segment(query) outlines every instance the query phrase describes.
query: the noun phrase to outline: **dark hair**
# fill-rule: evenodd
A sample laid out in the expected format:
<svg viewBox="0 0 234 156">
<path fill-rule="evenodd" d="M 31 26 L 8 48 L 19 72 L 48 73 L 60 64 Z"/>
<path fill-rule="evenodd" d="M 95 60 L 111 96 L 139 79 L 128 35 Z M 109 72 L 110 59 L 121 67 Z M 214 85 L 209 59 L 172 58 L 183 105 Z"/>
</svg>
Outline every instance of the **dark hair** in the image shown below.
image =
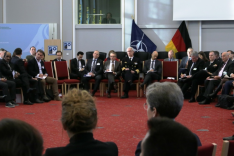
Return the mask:
<svg viewBox="0 0 234 156">
<path fill-rule="evenodd" d="M 112 17 L 112 13 L 108 12 L 107 11 L 106 17 L 109 13 L 110 15 L 110 17 Z"/>
<path fill-rule="evenodd" d="M 108 54 L 109 59 L 110 58 L 110 54 L 113 53 L 115 53 L 116 54 L 114 50 L 110 50 Z"/>
<path fill-rule="evenodd" d="M 7 51 L 5 49 L 1 48 L 0 47 L 0 51 Z"/>
<path fill-rule="evenodd" d="M 203 59 L 203 61 L 208 62 L 209 61 L 206 56 L 204 52 L 202 51 L 201 50 L 198 54 L 202 55 Z"/>
<path fill-rule="evenodd" d="M 142 143 L 143 143 L 143 147 L 142 151 L 144 156 L 176 156 L 196 156 L 197 152 L 197 141 L 195 136 L 189 129 L 177 122 L 167 118 L 151 118 L 148 122 L 149 131 L 148 134 L 149 134 Z"/>
<path fill-rule="evenodd" d="M 57 53 L 61 53 L 61 56 L 63 54 L 62 51 L 57 51 L 56 54 L 57 56 Z"/>
<path fill-rule="evenodd" d="M 15 55 L 21 55 L 22 53 L 22 49 L 20 48 L 16 48 L 14 51 Z"/>
<path fill-rule="evenodd" d="M 219 56 L 219 52 L 217 51 L 213 51 L 216 56 Z"/>
<path fill-rule="evenodd" d="M 31 46 L 30 49 L 30 51 L 32 47 L 33 48 L 34 47 L 36 49 L 34 46 Z"/>
<path fill-rule="evenodd" d="M 85 54 L 81 51 L 79 51 L 78 53 L 77 51 L 77 56 L 79 55 L 83 55 Z"/>
<path fill-rule="evenodd" d="M 45 57 L 45 53 L 42 49 L 38 49 L 37 52 L 38 53 L 39 52 L 43 54 Z"/>
<path fill-rule="evenodd" d="M 2 119 L 0 122 L 0 151 L 1 155 L 10 156 L 41 156 L 43 151 L 43 140 L 39 131 L 29 124 L 23 121 L 15 119 L 9 119 L 5 118 L 7 119 Z"/>
<path fill-rule="evenodd" d="M 227 52 L 231 52 L 231 54 L 234 54 L 234 52 L 231 50 L 227 50 Z"/>
<path fill-rule="evenodd" d="M 3 58 L 5 58 L 7 53 L 8 53 L 12 54 L 10 52 L 6 51 L 4 54 Z"/>
</svg>

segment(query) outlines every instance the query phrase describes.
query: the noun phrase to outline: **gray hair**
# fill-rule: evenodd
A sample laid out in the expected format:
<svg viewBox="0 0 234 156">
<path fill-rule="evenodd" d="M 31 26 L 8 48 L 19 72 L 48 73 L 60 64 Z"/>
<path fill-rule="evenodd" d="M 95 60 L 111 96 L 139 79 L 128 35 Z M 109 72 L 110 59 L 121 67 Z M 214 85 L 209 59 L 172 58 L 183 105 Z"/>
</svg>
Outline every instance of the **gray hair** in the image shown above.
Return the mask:
<svg viewBox="0 0 234 156">
<path fill-rule="evenodd" d="M 127 52 L 127 49 L 131 49 L 134 53 L 134 49 L 132 47 L 128 47 L 126 50 Z"/>
<path fill-rule="evenodd" d="M 191 58 L 193 56 L 198 57 L 198 52 L 194 51 L 191 53 Z"/>
<path fill-rule="evenodd" d="M 146 93 L 146 97 L 147 101 L 150 106 L 150 107 L 152 111 L 154 106 L 161 117 L 175 118 L 179 113 L 183 105 L 183 101 L 184 99 L 183 94 L 180 88 L 176 83 L 168 82 L 161 83 L 157 82 L 155 82 L 147 87 Z"/>
</svg>

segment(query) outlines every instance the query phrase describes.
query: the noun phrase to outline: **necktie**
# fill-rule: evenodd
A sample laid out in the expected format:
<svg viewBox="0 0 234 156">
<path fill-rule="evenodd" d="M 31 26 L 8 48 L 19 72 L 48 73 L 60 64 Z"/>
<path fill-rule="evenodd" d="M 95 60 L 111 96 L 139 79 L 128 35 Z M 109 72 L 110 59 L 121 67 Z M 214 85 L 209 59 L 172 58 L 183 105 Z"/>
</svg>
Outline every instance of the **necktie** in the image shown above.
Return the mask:
<svg viewBox="0 0 234 156">
<path fill-rule="evenodd" d="M 112 66 L 111 71 L 114 72 L 114 62 L 112 60 Z"/>
<path fill-rule="evenodd" d="M 190 75 L 191 75 L 191 71 L 195 63 L 193 63 L 190 69 L 189 74 Z"/>
<path fill-rule="evenodd" d="M 153 69 L 153 65 L 154 61 L 152 61 L 151 64 L 151 69 Z"/>
<path fill-rule="evenodd" d="M 79 59 L 77 62 L 77 69 L 79 69 Z"/>
<path fill-rule="evenodd" d="M 97 59 L 93 60 L 92 72 L 94 73 L 95 71 L 96 64 L 96 60 Z"/>
<path fill-rule="evenodd" d="M 10 66 L 8 62 L 7 64 L 10 69 L 11 72 L 12 70 Z"/>
</svg>

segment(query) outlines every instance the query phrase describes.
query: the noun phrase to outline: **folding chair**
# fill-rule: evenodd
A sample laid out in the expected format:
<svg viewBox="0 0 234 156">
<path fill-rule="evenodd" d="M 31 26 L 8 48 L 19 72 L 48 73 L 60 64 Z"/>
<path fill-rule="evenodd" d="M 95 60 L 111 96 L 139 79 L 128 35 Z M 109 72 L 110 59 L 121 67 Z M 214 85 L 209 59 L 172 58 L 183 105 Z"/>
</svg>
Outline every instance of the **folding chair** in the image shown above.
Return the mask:
<svg viewBox="0 0 234 156">
<path fill-rule="evenodd" d="M 233 156 L 234 154 L 234 140 L 228 140 L 230 141 L 226 140 L 224 142 L 223 140 L 222 153 L 221 151 L 221 156 Z"/>
<path fill-rule="evenodd" d="M 163 61 L 163 79 L 159 81 L 162 82 L 173 82 L 177 83 L 178 79 L 178 61 Z M 166 79 L 169 77 L 173 78 L 175 79 Z"/>
<path fill-rule="evenodd" d="M 197 156 L 215 156 L 216 152 L 217 144 L 213 143 L 209 144 L 201 146 L 198 147 L 198 152 Z"/>
</svg>

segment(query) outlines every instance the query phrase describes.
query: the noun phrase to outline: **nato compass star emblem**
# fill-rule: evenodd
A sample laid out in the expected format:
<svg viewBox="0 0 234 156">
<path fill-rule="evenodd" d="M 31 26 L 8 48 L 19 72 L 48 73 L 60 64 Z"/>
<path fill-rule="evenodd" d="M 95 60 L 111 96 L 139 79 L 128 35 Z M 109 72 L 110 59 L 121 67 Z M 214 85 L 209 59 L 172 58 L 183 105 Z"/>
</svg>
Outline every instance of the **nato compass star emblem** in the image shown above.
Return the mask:
<svg viewBox="0 0 234 156">
<path fill-rule="evenodd" d="M 141 52 L 147 52 L 148 51 L 147 48 L 146 44 L 142 41 L 144 37 L 144 33 L 141 39 L 142 40 L 135 40 L 131 42 L 131 47 L 137 52 L 143 51 Z"/>
</svg>

